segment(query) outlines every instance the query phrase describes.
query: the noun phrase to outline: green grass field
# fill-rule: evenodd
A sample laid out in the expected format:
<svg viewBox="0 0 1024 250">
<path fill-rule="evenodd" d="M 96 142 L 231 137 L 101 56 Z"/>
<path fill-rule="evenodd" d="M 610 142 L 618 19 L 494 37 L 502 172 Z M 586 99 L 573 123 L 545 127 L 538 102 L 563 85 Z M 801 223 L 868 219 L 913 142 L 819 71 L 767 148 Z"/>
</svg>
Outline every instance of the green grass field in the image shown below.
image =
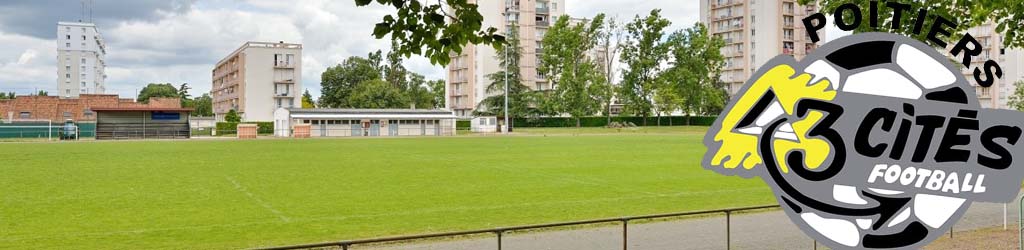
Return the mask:
<svg viewBox="0 0 1024 250">
<path fill-rule="evenodd" d="M 27 249 L 121 249 L 144 248 L 177 249 L 230 249 L 472 229 L 610 217 L 769 204 L 774 202 L 766 185 L 759 180 L 723 177 L 701 168 L 703 128 L 648 128 L 617 134 L 597 129 L 574 137 L 562 130 L 522 130 L 526 134 L 561 134 L 556 136 L 468 136 L 435 138 L 268 140 L 249 141 L 219 140 L 56 143 L 3 143 L 0 149 L 0 248 Z"/>
</svg>

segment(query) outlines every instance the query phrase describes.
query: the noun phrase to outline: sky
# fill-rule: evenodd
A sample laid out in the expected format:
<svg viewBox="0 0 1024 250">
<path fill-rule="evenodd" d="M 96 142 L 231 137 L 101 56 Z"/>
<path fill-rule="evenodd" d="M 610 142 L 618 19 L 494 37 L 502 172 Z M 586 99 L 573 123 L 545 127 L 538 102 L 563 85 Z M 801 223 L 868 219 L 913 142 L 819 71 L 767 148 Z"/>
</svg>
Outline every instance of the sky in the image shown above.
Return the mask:
<svg viewBox="0 0 1024 250">
<path fill-rule="evenodd" d="M 95 21 L 107 43 L 107 91 L 128 98 L 135 97 L 137 92 L 148 83 L 188 83 L 194 96 L 208 91 L 211 87 L 211 71 L 217 62 L 248 41 L 303 43 L 302 70 L 302 86 L 316 96 L 320 93 L 320 75 L 326 68 L 337 64 L 351 56 L 365 56 L 370 52 L 390 49 L 390 41 L 371 37 L 373 26 L 385 15 L 393 13 L 394 9 L 374 4 L 364 7 L 356 7 L 353 0 L 134 0 L 91 0 L 91 7 L 83 11 L 82 0 L 4 0 L 0 5 L 0 50 L 0 91 L 26 94 L 42 90 L 56 92 L 57 80 L 56 51 L 57 21 Z M 673 22 L 672 31 L 693 25 L 699 19 L 697 2 L 682 4 L 677 0 L 601 0 L 567 0 L 566 9 L 569 15 L 576 17 L 590 17 L 602 12 L 626 22 L 638 14 L 645 15 L 652 9 L 661 8 L 663 16 Z M 409 70 L 425 75 L 429 79 L 444 79 L 443 67 L 432 65 L 424 57 L 415 56 L 404 61 Z"/>
</svg>

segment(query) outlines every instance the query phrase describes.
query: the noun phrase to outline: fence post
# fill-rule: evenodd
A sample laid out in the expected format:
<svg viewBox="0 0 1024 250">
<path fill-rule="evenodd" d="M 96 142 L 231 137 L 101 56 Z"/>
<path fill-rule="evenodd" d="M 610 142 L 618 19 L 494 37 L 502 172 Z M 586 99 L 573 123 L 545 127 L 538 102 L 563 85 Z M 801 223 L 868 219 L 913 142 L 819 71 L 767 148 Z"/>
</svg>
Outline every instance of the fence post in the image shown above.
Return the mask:
<svg viewBox="0 0 1024 250">
<path fill-rule="evenodd" d="M 626 219 L 622 220 L 623 224 L 623 232 L 622 230 L 623 236 L 623 250 L 627 250 L 628 248 L 628 236 L 627 232 L 628 224 L 628 220 L 624 220 Z"/>
<path fill-rule="evenodd" d="M 726 248 L 727 250 L 731 249 L 731 227 L 730 229 L 731 223 L 731 211 L 726 210 L 725 212 L 726 216 Z"/>
<path fill-rule="evenodd" d="M 502 250 L 502 236 L 503 232 L 501 231 L 496 231 L 497 241 L 497 250 Z"/>
</svg>

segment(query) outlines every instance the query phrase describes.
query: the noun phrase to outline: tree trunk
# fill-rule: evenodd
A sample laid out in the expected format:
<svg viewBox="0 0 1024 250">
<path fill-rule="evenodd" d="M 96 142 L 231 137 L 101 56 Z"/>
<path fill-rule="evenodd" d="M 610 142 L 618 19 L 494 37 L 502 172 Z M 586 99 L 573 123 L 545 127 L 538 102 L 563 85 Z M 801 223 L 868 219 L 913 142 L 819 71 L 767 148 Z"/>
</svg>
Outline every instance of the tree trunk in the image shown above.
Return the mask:
<svg viewBox="0 0 1024 250">
<path fill-rule="evenodd" d="M 660 111 L 657 115 L 657 126 L 660 127 L 661 125 L 661 115 Z"/>
<path fill-rule="evenodd" d="M 581 127 L 581 120 L 578 116 L 576 119 L 576 127 L 579 128 Z"/>
<path fill-rule="evenodd" d="M 607 105 L 607 117 L 606 126 L 612 125 L 611 124 L 611 102 L 609 101 Z"/>
<path fill-rule="evenodd" d="M 685 125 L 686 124 L 688 126 L 690 125 L 691 121 L 690 122 L 691 118 L 691 116 L 688 112 L 685 117 L 686 119 Z"/>
<path fill-rule="evenodd" d="M 649 115 L 646 113 L 644 113 L 643 116 L 643 126 L 647 126 L 648 124 L 648 120 L 647 122 Z"/>
<path fill-rule="evenodd" d="M 669 126 L 673 126 L 673 116 L 669 115 L 668 118 L 669 122 Z"/>
</svg>

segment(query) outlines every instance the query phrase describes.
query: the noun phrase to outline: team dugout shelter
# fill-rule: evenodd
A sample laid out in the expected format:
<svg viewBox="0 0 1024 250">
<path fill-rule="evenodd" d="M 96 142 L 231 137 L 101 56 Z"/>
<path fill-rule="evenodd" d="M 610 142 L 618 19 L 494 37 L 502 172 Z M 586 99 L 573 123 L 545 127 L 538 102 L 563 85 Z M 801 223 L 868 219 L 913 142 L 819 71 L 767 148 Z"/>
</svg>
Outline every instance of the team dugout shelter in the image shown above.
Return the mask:
<svg viewBox="0 0 1024 250">
<path fill-rule="evenodd" d="M 146 139 L 190 139 L 190 126 L 189 115 L 193 109 L 182 108 L 138 107 L 113 107 L 109 108 L 95 107 L 91 109 L 96 115 L 96 140 L 105 140 Z"/>
<path fill-rule="evenodd" d="M 309 126 L 309 137 L 363 137 L 406 136 L 454 136 L 456 129 L 456 117 L 453 112 L 446 110 L 406 109 L 318 109 L 280 108 L 275 111 L 275 135 L 279 137 L 292 137 L 296 127 Z"/>
</svg>

